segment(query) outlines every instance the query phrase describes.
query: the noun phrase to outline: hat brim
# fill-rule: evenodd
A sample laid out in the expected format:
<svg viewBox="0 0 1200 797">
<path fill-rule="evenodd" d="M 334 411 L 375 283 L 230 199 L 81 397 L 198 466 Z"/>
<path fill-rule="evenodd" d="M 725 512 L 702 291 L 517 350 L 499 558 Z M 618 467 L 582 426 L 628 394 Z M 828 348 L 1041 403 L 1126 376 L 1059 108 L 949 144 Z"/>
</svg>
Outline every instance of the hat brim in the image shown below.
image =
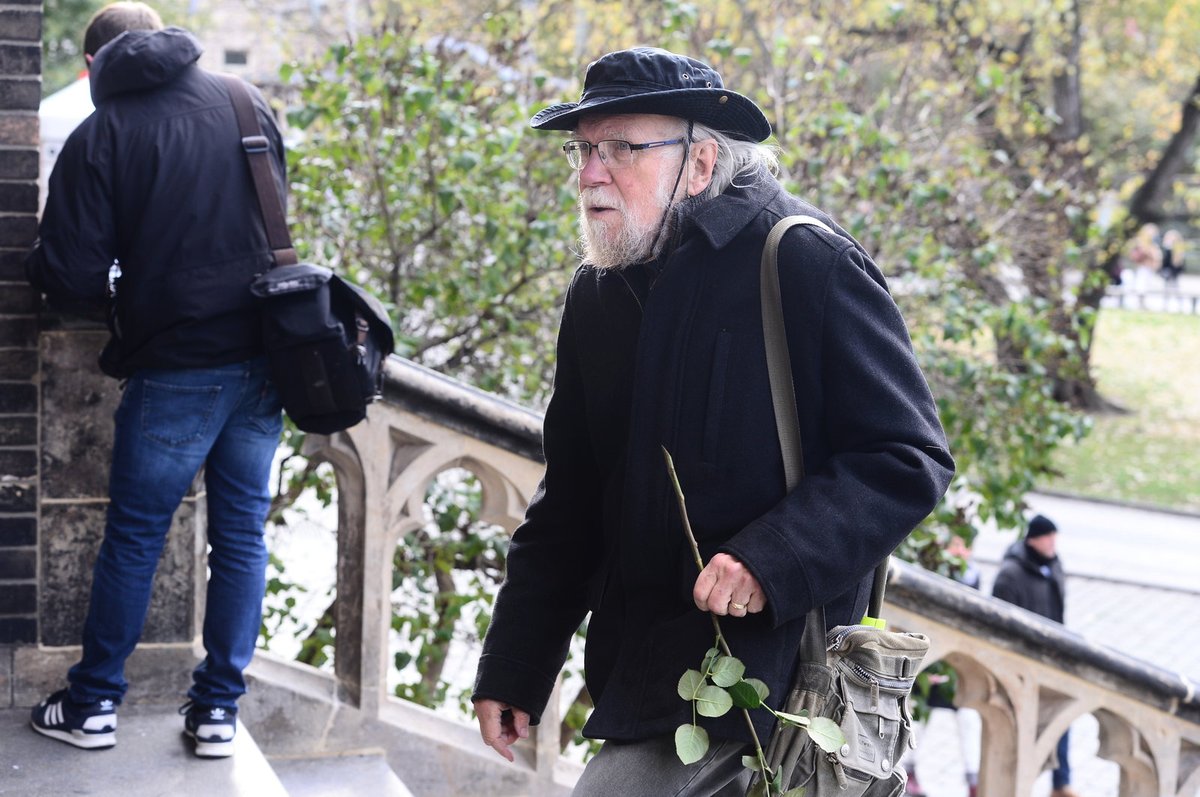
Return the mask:
<svg viewBox="0 0 1200 797">
<path fill-rule="evenodd" d="M 762 142 L 771 135 L 770 125 L 763 113 L 752 100 L 736 92 L 720 89 L 698 88 L 645 93 L 625 96 L 589 97 L 578 103 L 562 103 L 550 106 L 535 114 L 530 121 L 531 128 L 542 130 L 575 130 L 582 116 L 590 114 L 654 114 L 672 116 L 694 121 L 718 131 L 751 141 Z"/>
</svg>

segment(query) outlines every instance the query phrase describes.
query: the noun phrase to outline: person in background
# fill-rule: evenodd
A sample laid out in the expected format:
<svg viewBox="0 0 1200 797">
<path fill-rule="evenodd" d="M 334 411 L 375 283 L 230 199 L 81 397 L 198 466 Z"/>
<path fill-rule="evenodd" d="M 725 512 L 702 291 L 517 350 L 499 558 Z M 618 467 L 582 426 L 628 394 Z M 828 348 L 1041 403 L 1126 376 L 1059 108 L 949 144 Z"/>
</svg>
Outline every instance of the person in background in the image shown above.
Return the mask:
<svg viewBox="0 0 1200 797">
<path fill-rule="evenodd" d="M 1162 257 L 1159 238 L 1159 227 L 1151 222 L 1142 226 L 1135 237 L 1129 251 L 1129 257 L 1134 265 L 1134 274 L 1131 283 L 1136 293 L 1143 294 L 1151 288 L 1153 276 L 1159 269 Z"/>
<path fill-rule="evenodd" d="M 993 596 L 1061 624 L 1064 620 L 1066 584 L 1063 566 L 1056 549 L 1058 528 L 1052 520 L 1040 514 L 1030 520 L 1024 539 L 1014 542 L 1006 552 L 993 585 Z M 1069 730 L 1059 740 L 1056 750 L 1057 763 L 1052 774 L 1052 797 L 1078 797 L 1078 793 L 1070 786 L 1071 772 L 1068 758 Z"/>
<path fill-rule="evenodd" d="M 1183 270 L 1183 240 L 1181 234 L 1176 230 L 1172 229 L 1167 231 L 1162 237 L 1161 246 L 1161 263 L 1159 272 L 1164 281 L 1164 289 L 1167 295 L 1164 299 L 1164 310 L 1172 296 L 1179 303 L 1179 277 Z"/>
</svg>

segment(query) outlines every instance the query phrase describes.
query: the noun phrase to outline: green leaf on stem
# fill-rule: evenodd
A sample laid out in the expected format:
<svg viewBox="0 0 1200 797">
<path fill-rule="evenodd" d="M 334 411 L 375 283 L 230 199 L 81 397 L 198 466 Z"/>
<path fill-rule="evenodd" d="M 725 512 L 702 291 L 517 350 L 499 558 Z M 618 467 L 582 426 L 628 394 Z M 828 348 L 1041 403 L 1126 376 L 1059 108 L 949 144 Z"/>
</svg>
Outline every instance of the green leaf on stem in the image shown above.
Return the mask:
<svg viewBox="0 0 1200 797">
<path fill-rule="evenodd" d="M 824 752 L 833 752 L 837 750 L 844 744 L 846 740 L 839 726 L 829 718 L 823 717 L 817 717 L 808 721 L 808 735 Z"/>
<path fill-rule="evenodd" d="M 730 710 L 733 704 L 732 699 L 726 690 L 715 686 L 705 686 L 698 691 L 696 698 L 696 709 L 702 716 L 711 717 L 721 717 Z"/>
<path fill-rule="evenodd" d="M 709 671 L 713 663 L 720 655 L 720 649 L 714 646 L 707 651 L 703 660 L 701 670 L 706 673 Z"/>
<path fill-rule="evenodd" d="M 712 667 L 710 674 L 713 682 L 720 687 L 730 687 L 739 682 L 745 672 L 745 666 L 738 658 L 730 656 L 722 656 L 717 658 Z"/>
<path fill-rule="evenodd" d="M 787 724 L 802 727 L 807 727 L 810 721 L 808 717 L 803 715 L 784 712 L 775 712 L 776 717 Z"/>
<path fill-rule="evenodd" d="M 678 727 L 675 733 L 675 744 L 677 756 L 683 764 L 689 765 L 698 761 L 706 754 L 709 746 L 709 738 L 707 732 L 701 727 L 691 724 L 685 724 Z"/>
<path fill-rule="evenodd" d="M 744 755 L 741 759 L 743 767 L 755 772 L 762 772 L 762 763 L 757 755 Z"/>
<path fill-rule="evenodd" d="M 678 683 L 677 690 L 680 697 L 688 701 L 694 701 L 699 691 L 705 684 L 704 676 L 699 671 L 688 669 L 681 677 Z"/>
<path fill-rule="evenodd" d="M 745 679 L 728 688 L 729 693 L 736 707 L 744 709 L 753 709 L 761 707 L 764 699 L 768 693 L 766 685 L 762 682 L 755 679 Z"/>
</svg>

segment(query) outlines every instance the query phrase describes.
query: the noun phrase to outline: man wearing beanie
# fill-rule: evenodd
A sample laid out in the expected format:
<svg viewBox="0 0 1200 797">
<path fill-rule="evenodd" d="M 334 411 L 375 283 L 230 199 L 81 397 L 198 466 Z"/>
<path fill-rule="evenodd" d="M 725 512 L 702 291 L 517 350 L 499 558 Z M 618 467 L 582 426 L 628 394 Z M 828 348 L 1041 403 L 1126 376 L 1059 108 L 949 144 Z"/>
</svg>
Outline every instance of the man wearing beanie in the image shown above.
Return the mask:
<svg viewBox="0 0 1200 797">
<path fill-rule="evenodd" d="M 1053 521 L 1043 515 L 1037 515 L 1030 521 L 1024 539 L 1014 542 L 1007 551 L 996 577 L 992 592 L 993 596 L 1059 623 L 1064 621 L 1065 593 L 1065 577 L 1062 564 L 1056 553 L 1057 528 Z M 1058 763 L 1052 774 L 1052 797 L 1078 797 L 1078 793 L 1070 787 L 1070 768 L 1068 760 L 1068 731 L 1059 740 L 1056 752 Z"/>
</svg>

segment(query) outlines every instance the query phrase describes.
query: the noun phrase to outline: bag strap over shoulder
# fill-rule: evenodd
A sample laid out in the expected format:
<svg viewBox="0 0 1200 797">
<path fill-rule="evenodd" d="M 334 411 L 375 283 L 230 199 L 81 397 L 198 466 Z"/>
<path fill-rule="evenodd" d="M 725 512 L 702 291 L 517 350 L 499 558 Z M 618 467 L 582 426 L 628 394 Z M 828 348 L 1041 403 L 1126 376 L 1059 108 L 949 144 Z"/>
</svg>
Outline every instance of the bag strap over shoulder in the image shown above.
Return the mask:
<svg viewBox="0 0 1200 797">
<path fill-rule="evenodd" d="M 274 180 L 269 152 L 269 143 L 261 127 L 250 94 L 241 78 L 234 75 L 222 74 L 221 78 L 227 87 L 237 119 L 242 144 L 251 172 L 261 214 L 276 266 L 298 264 L 298 257 L 292 245 L 284 211 L 284 205 Z"/>
<path fill-rule="evenodd" d="M 793 214 L 776 223 L 768 235 L 763 249 L 760 272 L 762 318 L 769 380 L 788 493 L 797 488 L 804 474 L 804 464 L 794 384 L 788 345 L 778 266 L 778 249 L 783 236 L 795 225 L 809 225 L 836 234 L 827 224 L 812 216 Z M 807 617 L 801 645 L 801 661 L 825 664 L 826 660 L 824 606 L 817 606 L 812 609 Z M 888 563 L 886 557 L 876 568 L 868 616 L 878 618 L 882 606 Z"/>
</svg>

